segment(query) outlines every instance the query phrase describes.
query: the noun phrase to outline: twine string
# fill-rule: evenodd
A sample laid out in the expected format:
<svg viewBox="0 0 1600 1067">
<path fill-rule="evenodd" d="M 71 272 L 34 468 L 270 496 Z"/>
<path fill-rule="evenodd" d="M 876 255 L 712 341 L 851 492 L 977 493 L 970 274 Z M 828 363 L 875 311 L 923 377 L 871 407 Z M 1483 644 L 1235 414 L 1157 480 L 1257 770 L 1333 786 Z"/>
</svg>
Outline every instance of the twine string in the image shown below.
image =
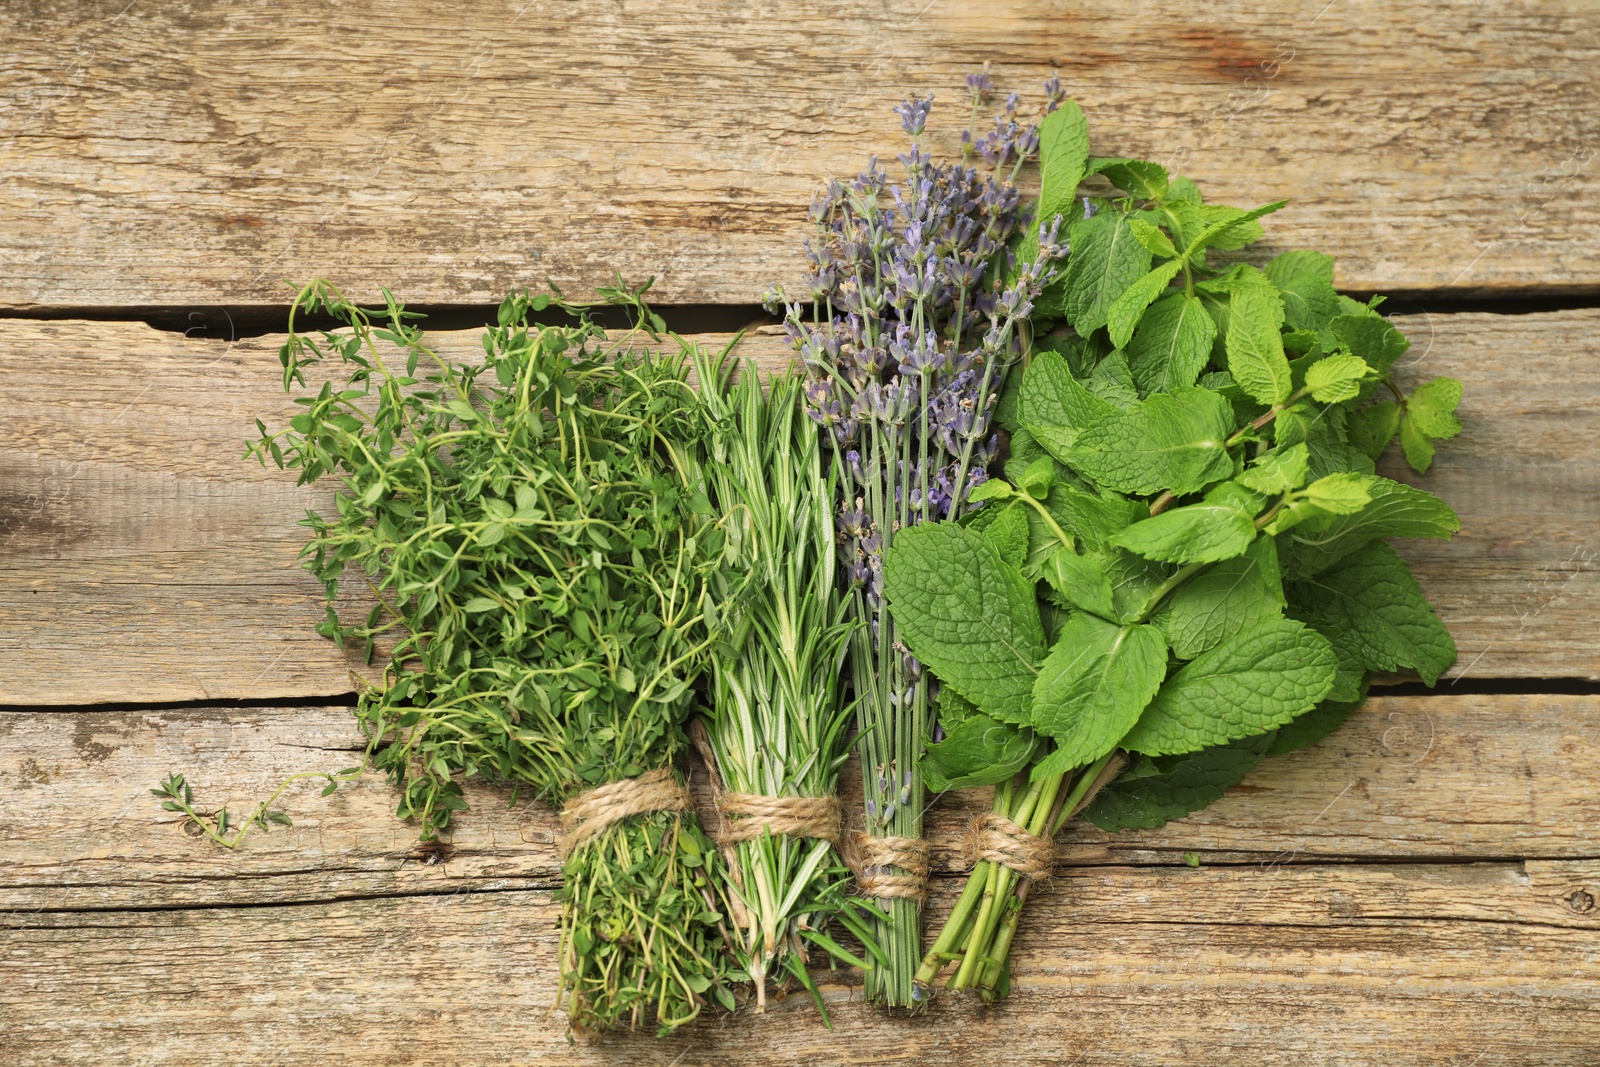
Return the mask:
<svg viewBox="0 0 1600 1067">
<path fill-rule="evenodd" d="M 683 811 L 691 808 L 691 797 L 669 768 L 661 768 L 633 778 L 621 780 L 593 788 L 570 798 L 560 812 L 562 834 L 558 841 L 558 855 L 564 860 L 580 845 L 620 819 L 662 810 Z"/>
<path fill-rule="evenodd" d="M 1009 868 L 1025 881 L 1035 881 L 1048 877 L 1053 869 L 1054 847 L 1050 839 L 1030 832 L 1004 815 L 992 811 L 974 818 L 969 828 L 967 847 L 969 866 L 981 861 L 992 862 Z"/>
<path fill-rule="evenodd" d="M 879 899 L 908 899 L 921 903 L 926 899 L 929 870 L 929 852 L 927 842 L 919 838 L 873 836 L 860 831 L 852 831 L 848 840 L 847 861 L 855 872 L 858 891 L 864 896 Z"/>
<path fill-rule="evenodd" d="M 814 797 L 791 796 L 777 797 L 764 795 L 722 791 L 717 794 L 716 803 L 723 816 L 723 824 L 717 836 L 719 844 L 728 845 L 760 838 L 764 833 L 783 834 L 793 837 L 825 840 L 838 844 L 842 806 L 836 796 Z"/>
</svg>

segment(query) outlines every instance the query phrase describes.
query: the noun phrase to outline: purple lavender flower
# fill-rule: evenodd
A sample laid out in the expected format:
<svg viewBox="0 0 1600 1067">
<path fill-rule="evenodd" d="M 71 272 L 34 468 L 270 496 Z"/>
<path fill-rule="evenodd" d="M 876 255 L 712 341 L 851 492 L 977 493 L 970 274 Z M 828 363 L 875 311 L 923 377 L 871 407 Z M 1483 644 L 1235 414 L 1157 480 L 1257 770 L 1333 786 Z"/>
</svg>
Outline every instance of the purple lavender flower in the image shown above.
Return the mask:
<svg viewBox="0 0 1600 1067">
<path fill-rule="evenodd" d="M 925 98 L 911 97 L 903 104 L 894 108 L 895 113 L 900 115 L 904 131 L 914 138 L 922 135 L 933 101 L 933 94 Z"/>
</svg>

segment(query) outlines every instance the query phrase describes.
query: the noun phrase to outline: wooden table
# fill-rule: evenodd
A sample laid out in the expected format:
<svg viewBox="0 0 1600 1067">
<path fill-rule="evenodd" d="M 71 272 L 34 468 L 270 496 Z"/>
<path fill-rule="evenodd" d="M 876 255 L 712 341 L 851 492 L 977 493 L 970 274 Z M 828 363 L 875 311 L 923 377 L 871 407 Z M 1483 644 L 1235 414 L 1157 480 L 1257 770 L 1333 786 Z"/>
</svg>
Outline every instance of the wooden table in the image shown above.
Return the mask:
<svg viewBox="0 0 1600 1067">
<path fill-rule="evenodd" d="M 961 0 L 432 3 L 89 1 L 7 6 L 0 155 L 0 788 L 0 1060 L 9 1064 L 836 1064 L 1592 1065 L 1600 1061 L 1600 748 L 1600 532 L 1600 254 L 1600 9 L 1589 3 L 1226 2 L 1199 8 L 1125 3 Z M 1109 837 L 1079 826 L 1063 836 L 1060 874 L 1030 901 L 1011 1001 L 990 1010 L 949 997 L 921 1019 L 886 1019 L 847 980 L 825 981 L 833 1032 L 797 997 L 759 1016 L 713 1017 L 664 1042 L 642 1035 L 571 1047 L 553 1017 L 552 817 L 480 788 L 440 863 L 423 863 L 381 780 L 322 799 L 311 785 L 284 802 L 296 823 L 230 854 L 190 835 L 146 790 L 172 769 L 189 773 L 202 806 L 249 804 L 289 773 L 355 763 L 349 661 L 314 633 L 320 590 L 296 564 L 299 515 L 327 499 L 241 458 L 254 417 L 284 418 L 276 355 L 291 280 L 327 274 L 367 299 L 383 284 L 467 327 L 512 286 L 553 280 L 571 292 L 648 275 L 680 328 L 713 332 L 750 322 L 765 284 L 797 278 L 807 201 L 821 179 L 899 150 L 891 105 L 913 90 L 937 90 L 937 146 L 953 147 L 963 74 L 988 59 L 1002 84 L 1031 92 L 1054 71 L 1089 113 L 1098 153 L 1165 159 L 1223 202 L 1295 201 L 1270 221 L 1266 251 L 1309 246 L 1336 253 L 1343 291 L 1385 291 L 1413 345 L 1406 374 L 1463 379 L 1465 429 L 1424 478 L 1384 469 L 1441 494 L 1463 517 L 1454 541 L 1401 544 L 1463 653 L 1434 693 L 1399 679 L 1322 746 L 1268 762 L 1214 808 L 1160 830 Z M 950 902 L 959 825 L 988 801 L 981 792 L 944 798 L 931 822 L 940 866 L 935 909 Z M 758 331 L 744 351 L 776 359 L 776 341 Z M 465 351 L 477 342 L 465 329 L 437 339 Z"/>
</svg>

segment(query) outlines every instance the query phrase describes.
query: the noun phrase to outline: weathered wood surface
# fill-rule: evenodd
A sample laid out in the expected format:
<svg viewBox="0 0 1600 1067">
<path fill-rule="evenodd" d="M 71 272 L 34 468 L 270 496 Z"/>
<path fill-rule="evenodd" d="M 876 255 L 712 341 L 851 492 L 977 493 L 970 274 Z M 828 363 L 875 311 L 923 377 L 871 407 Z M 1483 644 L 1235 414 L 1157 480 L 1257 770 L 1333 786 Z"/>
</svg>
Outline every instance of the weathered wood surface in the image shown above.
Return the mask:
<svg viewBox="0 0 1600 1067">
<path fill-rule="evenodd" d="M 1111 842 L 1090 829 L 1064 835 L 1065 866 L 1035 894 L 1015 952 L 1015 998 L 993 1011 L 947 998 L 926 1019 L 887 1021 L 840 980 L 823 985 L 836 1030 L 824 1031 L 802 996 L 762 1016 L 714 1017 L 669 1040 L 614 1036 L 597 1048 L 568 1046 L 547 1010 L 554 986 L 553 820 L 538 806 L 508 813 L 495 790 L 475 789 L 446 863 L 428 866 L 411 857 L 412 832 L 392 819 L 388 786 L 368 780 L 324 800 L 311 787 L 286 801 L 296 827 L 256 837 L 234 854 L 184 833 L 145 789 L 173 767 L 193 770 L 202 806 L 259 797 L 287 772 L 349 763 L 354 729 L 344 708 L 29 713 L 0 716 L 0 968 L 0 1028 L 10 1064 L 106 1062 L 282 1064 L 319 1061 L 333 1047 L 347 1063 L 969 1064 L 1003 1049 L 1018 1062 L 1136 1064 L 1467 1064 L 1589 1065 L 1600 1042 L 1600 859 L 1594 852 L 1597 700 L 1590 698 L 1377 698 L 1324 745 L 1265 763 L 1239 790 L 1197 817 Z M 940 847 L 935 912 L 943 913 L 955 889 L 951 843 L 986 791 L 947 797 L 930 825 Z M 1202 868 L 1183 867 L 1179 850 L 1198 850 Z"/>
<path fill-rule="evenodd" d="M 1272 221 L 1267 248 L 1314 247 L 1339 255 L 1339 283 L 1352 289 L 1597 291 L 1600 259 L 1582 235 L 1600 226 L 1600 178 L 1592 163 L 1600 136 L 1600 13 L 1591 5 L 1536 1 L 1514 5 L 1232 1 L 1186 12 L 1167 5 L 1006 0 L 978 5 L 921 0 L 667 4 L 501 0 L 497 3 L 170 3 L 78 2 L 10 6 L 4 45 L 8 106 L 0 120 L 0 307 L 282 304 L 284 279 L 334 273 L 364 296 L 386 283 L 415 302 L 497 301 L 508 287 L 551 278 L 579 293 L 612 277 L 657 275 L 661 300 L 749 303 L 771 282 L 798 278 L 807 202 L 825 176 L 854 173 L 872 153 L 890 160 L 903 146 L 890 106 L 909 92 L 938 92 L 934 143 L 947 151 L 965 120 L 962 75 L 990 60 L 1003 87 L 1025 90 L 1036 107 L 1041 80 L 1057 72 L 1090 115 L 1098 154 L 1145 156 L 1180 166 L 1222 202 L 1296 201 Z"/>
<path fill-rule="evenodd" d="M 434 855 L 419 849 L 415 829 L 393 819 L 394 795 L 385 780 L 371 775 L 323 799 L 320 782 L 301 783 L 280 804 L 295 826 L 254 836 L 232 852 L 187 834 L 182 816 L 164 811 L 148 790 L 173 770 L 188 774 L 201 812 L 226 805 L 241 817 L 293 772 L 339 769 L 358 763 L 361 740 L 348 708 L 309 708 L 23 713 L 0 714 L 0 909 L 205 907 L 550 886 L 557 873 L 554 813 L 527 799 L 509 808 L 510 791 L 477 785 L 470 793 L 473 808 Z M 1312 749 L 1264 761 L 1246 782 L 1209 809 L 1158 830 L 1108 835 L 1079 820 L 1060 839 L 1062 862 L 1075 867 L 1180 863 L 1188 850 L 1210 863 L 1265 865 L 1381 859 L 1386 862 L 1472 860 L 1600 861 L 1600 802 L 1591 785 L 1600 775 L 1600 752 L 1589 741 L 1600 727 L 1600 698 L 1474 695 L 1374 698 L 1333 737 Z M 962 829 L 989 803 L 987 789 L 950 794 L 934 806 L 928 831 L 939 870 L 960 870 Z"/>
<path fill-rule="evenodd" d="M 1015 944 L 1013 998 L 993 1010 L 945 999 L 923 1018 L 891 1020 L 861 1003 L 859 989 L 834 982 L 822 985 L 834 1029 L 824 1029 L 805 996 L 791 997 L 765 1014 L 710 1017 L 663 1041 L 644 1034 L 613 1036 L 597 1047 L 569 1046 L 547 1009 L 554 996 L 556 910 L 546 889 L 259 908 L 3 914 L 0 1021 L 9 1063 L 241 1064 L 607 1064 L 712 1065 L 974 1063 L 1148 1065 L 1414 1067 L 1503 1063 L 1526 1067 L 1592 1067 L 1600 1035 L 1600 935 L 1565 923 L 1556 872 L 1511 863 L 1432 867 L 1385 866 L 1072 872 L 1039 894 Z M 947 908 L 952 887 L 945 883 L 934 906 Z"/>
<path fill-rule="evenodd" d="M 281 392 L 276 337 L 211 342 L 124 323 L 0 321 L 0 605 L 0 704 L 57 704 L 326 696 L 350 691 L 349 660 L 311 629 L 323 615 L 320 586 L 298 567 L 302 516 L 309 507 L 328 508 L 331 490 L 296 489 L 292 476 L 242 458 L 256 416 L 281 426 L 296 408 Z M 1465 382 L 1464 434 L 1441 445 L 1433 471 L 1419 478 L 1392 457 L 1385 472 L 1435 490 L 1462 515 L 1463 531 L 1450 542 L 1420 541 L 1400 545 L 1462 649 L 1456 676 L 1600 678 L 1600 650 L 1591 633 L 1600 594 L 1593 563 L 1600 554 L 1600 472 L 1592 445 L 1600 400 L 1600 310 L 1515 315 L 1441 314 L 1396 317 L 1415 342 L 1402 376 L 1454 375 Z M 770 364 L 787 356 L 778 337 L 757 333 L 743 341 L 740 353 Z M 435 335 L 440 350 L 463 355 L 480 350 L 475 332 L 463 331 Z"/>
</svg>

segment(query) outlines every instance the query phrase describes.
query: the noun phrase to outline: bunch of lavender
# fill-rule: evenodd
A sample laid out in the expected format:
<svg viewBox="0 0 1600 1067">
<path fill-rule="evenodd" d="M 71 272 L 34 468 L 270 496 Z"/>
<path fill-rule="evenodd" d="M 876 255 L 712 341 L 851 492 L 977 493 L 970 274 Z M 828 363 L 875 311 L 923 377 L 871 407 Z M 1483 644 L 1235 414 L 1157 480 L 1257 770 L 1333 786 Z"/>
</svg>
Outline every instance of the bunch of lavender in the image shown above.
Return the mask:
<svg viewBox="0 0 1600 1067">
<path fill-rule="evenodd" d="M 918 757 L 932 727 L 927 675 L 895 634 L 883 594 L 882 558 L 899 529 L 967 512 L 969 492 L 984 481 L 1000 446 L 990 424 L 1008 370 L 1028 349 L 1027 317 L 1063 254 L 1055 227 L 1029 235 L 1032 212 L 1012 181 L 1038 148 L 1038 127 L 1016 121 L 1017 97 L 1012 95 L 987 137 L 964 136 L 964 161 L 939 165 L 925 152 L 921 139 L 933 99 L 912 99 L 895 109 L 913 143 L 900 160 L 904 179 L 894 184 L 875 159 L 852 183 L 832 182 L 812 206 L 818 237 L 806 245 L 811 268 L 809 301 L 792 300 L 778 287 L 767 295 L 768 308 L 782 308 L 788 333 L 805 366 L 807 411 L 827 432 L 841 488 L 837 535 L 853 613 L 861 623 L 851 651 L 864 779 L 867 834 L 893 842 L 912 867 L 872 867 L 870 848 L 862 889 L 888 904 L 875 934 L 888 959 L 868 973 L 868 995 L 891 1006 L 913 1006 L 913 976 L 920 960 L 921 869 L 916 869 L 924 802 Z M 968 77 L 974 117 L 990 87 L 986 73 Z M 1050 83 L 1047 111 L 1062 99 L 1058 81 Z"/>
</svg>

